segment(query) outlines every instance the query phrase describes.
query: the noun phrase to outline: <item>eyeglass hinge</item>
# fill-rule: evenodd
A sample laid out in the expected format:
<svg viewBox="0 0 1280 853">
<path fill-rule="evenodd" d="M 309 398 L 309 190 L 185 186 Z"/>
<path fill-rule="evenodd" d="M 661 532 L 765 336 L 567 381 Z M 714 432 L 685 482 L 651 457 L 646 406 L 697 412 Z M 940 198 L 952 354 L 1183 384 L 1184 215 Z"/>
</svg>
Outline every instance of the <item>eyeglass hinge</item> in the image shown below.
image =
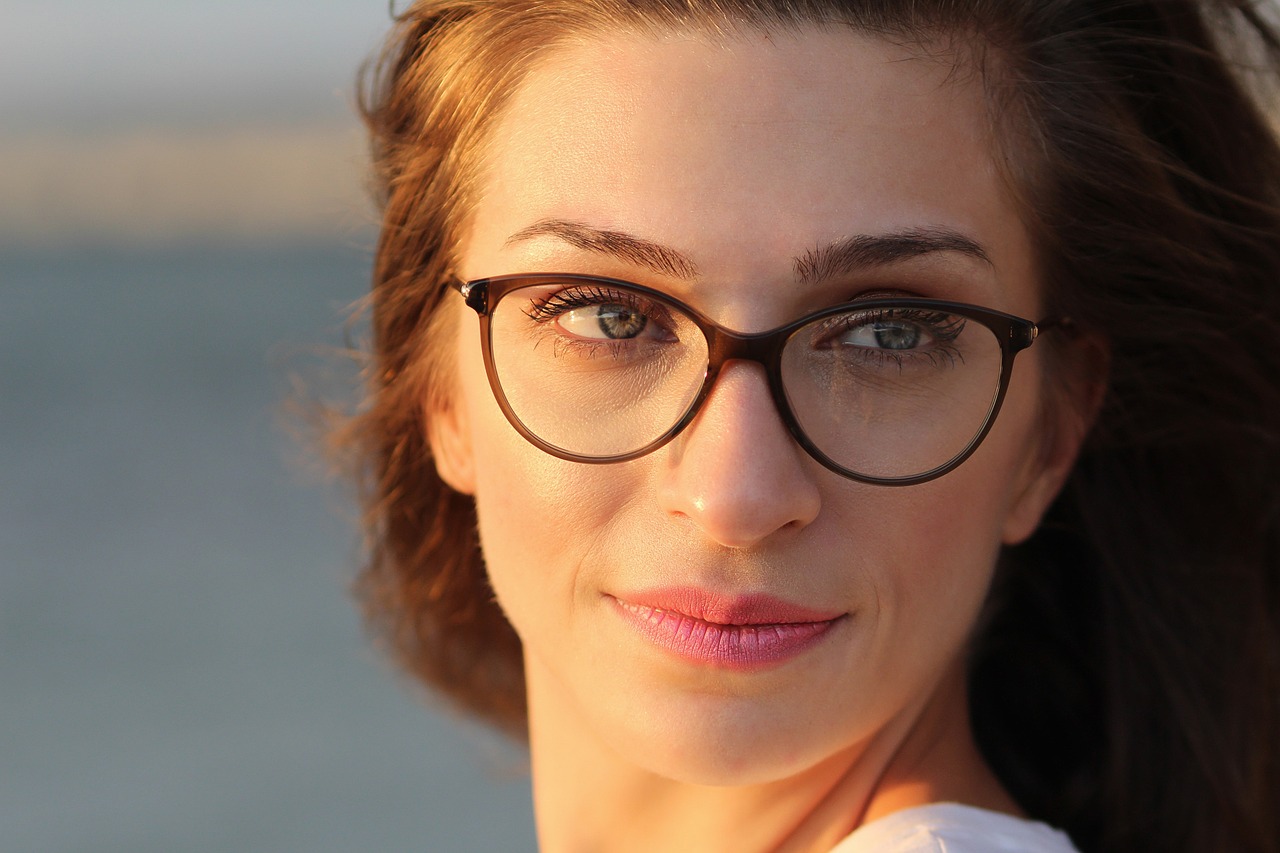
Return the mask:
<svg viewBox="0 0 1280 853">
<path fill-rule="evenodd" d="M 1041 330 L 1038 324 L 1032 324 L 1027 326 L 1013 327 L 1009 328 L 1009 341 L 1016 351 L 1027 348 L 1032 345 L 1039 335 Z"/>
<path fill-rule="evenodd" d="M 467 305 L 481 315 L 487 313 L 487 287 L 484 282 L 474 281 L 461 284 L 459 290 Z"/>
</svg>

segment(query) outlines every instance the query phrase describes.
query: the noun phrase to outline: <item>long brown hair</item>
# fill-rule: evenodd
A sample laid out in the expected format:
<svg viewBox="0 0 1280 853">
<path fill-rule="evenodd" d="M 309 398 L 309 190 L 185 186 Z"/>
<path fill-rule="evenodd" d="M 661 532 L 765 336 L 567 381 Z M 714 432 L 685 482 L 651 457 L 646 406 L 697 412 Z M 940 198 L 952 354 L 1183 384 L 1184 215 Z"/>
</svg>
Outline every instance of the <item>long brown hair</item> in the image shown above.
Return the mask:
<svg viewBox="0 0 1280 853">
<path fill-rule="evenodd" d="M 775 0 L 422 0 L 398 16 L 387 50 L 366 76 L 361 108 L 370 128 L 383 221 L 372 280 L 372 347 L 367 400 L 336 434 L 363 482 L 370 550 L 358 587 L 371 626 L 407 669 L 473 714 L 517 734 L 525 720 L 521 648 L 487 587 L 472 502 L 439 480 L 426 442 L 426 411 L 446 403 L 452 384 L 449 312 L 438 310 L 471 202 L 472 176 L 490 126 L 530 63 L 564 36 L 609 27 L 775 28 L 822 22 L 924 45 L 943 35 L 969 38 L 968 62 L 980 62 L 1008 176 L 1039 249 L 1047 308 L 1108 343 L 1110 385 L 1094 430 L 1067 486 L 1032 539 L 1006 553 L 971 655 L 974 730 L 998 774 L 1030 814 L 1065 828 L 1083 851 L 1278 851 L 1280 844 L 1280 147 L 1256 87 L 1280 81 L 1280 40 L 1264 6 L 1247 0 Z"/>
</svg>

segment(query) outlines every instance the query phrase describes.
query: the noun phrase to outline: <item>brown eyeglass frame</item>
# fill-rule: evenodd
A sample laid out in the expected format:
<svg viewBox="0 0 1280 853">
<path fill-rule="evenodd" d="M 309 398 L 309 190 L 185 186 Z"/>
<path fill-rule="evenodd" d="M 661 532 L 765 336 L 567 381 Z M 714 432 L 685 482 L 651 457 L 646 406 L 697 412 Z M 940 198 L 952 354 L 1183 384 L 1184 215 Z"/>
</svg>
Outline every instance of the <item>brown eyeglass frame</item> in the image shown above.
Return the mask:
<svg viewBox="0 0 1280 853">
<path fill-rule="evenodd" d="M 989 432 L 1005 398 L 1016 354 L 1032 345 L 1043 329 L 1066 324 L 1065 320 L 1047 320 L 1037 323 L 995 310 L 960 302 L 912 297 L 875 298 L 838 304 L 809 314 L 775 329 L 757 333 L 743 334 L 724 327 L 684 303 L 660 291 L 623 280 L 591 275 L 538 273 L 505 275 L 450 283 L 479 316 L 482 352 L 489 383 L 503 414 L 521 436 L 546 453 L 565 460 L 589 464 L 619 463 L 645 456 L 671 441 L 694 420 L 717 380 L 721 368 L 731 360 L 753 361 L 763 367 L 776 409 L 792 437 L 814 459 L 833 472 L 863 484 L 905 486 L 924 483 L 949 473 L 971 456 Z M 781 356 L 788 340 L 797 330 L 825 317 L 853 310 L 881 310 L 891 308 L 914 308 L 943 311 L 970 319 L 993 331 L 1002 349 L 1002 364 L 998 389 L 981 429 L 961 452 L 943 464 L 921 474 L 891 478 L 871 476 L 841 466 L 820 450 L 802 429 L 787 400 L 781 372 Z M 556 283 L 592 284 L 631 290 L 681 311 L 699 327 L 708 343 L 707 366 L 702 385 L 682 416 L 662 434 L 634 452 L 604 457 L 578 455 L 546 442 L 528 429 L 516 414 L 503 392 L 492 354 L 490 331 L 491 312 L 504 296 L 517 289 Z"/>
</svg>

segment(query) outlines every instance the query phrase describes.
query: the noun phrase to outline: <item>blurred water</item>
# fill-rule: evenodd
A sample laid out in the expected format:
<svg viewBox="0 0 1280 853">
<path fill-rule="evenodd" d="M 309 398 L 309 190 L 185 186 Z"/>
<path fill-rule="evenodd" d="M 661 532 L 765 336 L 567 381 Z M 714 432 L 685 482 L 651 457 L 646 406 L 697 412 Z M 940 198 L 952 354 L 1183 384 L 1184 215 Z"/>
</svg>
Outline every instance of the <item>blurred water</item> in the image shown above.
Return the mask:
<svg viewBox="0 0 1280 853">
<path fill-rule="evenodd" d="M 205 851 L 532 851 L 532 820 L 520 753 L 422 706 L 421 697 L 397 684 L 366 643 L 344 588 L 353 572 L 354 532 L 321 489 L 306 487 L 283 463 L 289 441 L 275 427 L 289 353 L 338 342 L 341 311 L 363 288 L 367 258 L 349 248 L 290 247 L 270 250 L 194 249 L 145 254 L 94 252 L 0 254 L 0 850 L 47 853 L 201 853 Z"/>
</svg>

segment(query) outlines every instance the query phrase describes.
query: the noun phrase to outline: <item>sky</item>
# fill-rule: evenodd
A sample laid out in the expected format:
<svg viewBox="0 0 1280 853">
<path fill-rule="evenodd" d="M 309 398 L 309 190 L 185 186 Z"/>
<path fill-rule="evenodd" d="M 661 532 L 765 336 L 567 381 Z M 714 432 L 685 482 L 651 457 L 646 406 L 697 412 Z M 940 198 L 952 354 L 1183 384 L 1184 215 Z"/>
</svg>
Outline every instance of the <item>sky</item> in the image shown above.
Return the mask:
<svg viewBox="0 0 1280 853">
<path fill-rule="evenodd" d="M 252 242 L 367 228 L 369 215 L 363 199 L 364 146 L 351 106 L 356 68 L 376 50 L 391 21 L 386 0 L 229 0 L 186 2 L 151 0 L 6 0 L 0 21 L 0 163 L 0 245 L 52 247 L 78 243 L 151 245 L 218 239 Z"/>
</svg>

